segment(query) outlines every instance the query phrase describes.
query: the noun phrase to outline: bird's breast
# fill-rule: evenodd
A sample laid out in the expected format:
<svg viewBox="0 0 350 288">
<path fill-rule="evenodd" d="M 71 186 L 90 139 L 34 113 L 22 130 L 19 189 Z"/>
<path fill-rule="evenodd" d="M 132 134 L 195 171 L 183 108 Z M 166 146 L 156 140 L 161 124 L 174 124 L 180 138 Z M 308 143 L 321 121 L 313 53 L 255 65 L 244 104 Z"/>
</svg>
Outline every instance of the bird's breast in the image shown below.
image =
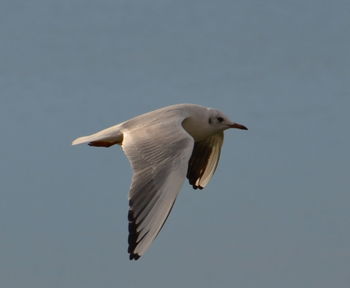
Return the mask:
<svg viewBox="0 0 350 288">
<path fill-rule="evenodd" d="M 208 137 L 213 134 L 213 132 L 207 124 L 202 121 L 195 121 L 190 118 L 186 118 L 182 123 L 182 125 L 187 132 L 193 137 L 196 142 L 204 139 Z"/>
</svg>

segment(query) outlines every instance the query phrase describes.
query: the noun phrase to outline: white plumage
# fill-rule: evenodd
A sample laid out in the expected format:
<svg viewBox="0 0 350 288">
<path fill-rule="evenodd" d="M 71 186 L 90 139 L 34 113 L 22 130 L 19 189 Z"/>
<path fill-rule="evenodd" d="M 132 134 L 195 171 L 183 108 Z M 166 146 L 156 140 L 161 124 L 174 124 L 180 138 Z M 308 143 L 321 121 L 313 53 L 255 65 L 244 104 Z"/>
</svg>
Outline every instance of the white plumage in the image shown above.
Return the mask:
<svg viewBox="0 0 350 288">
<path fill-rule="evenodd" d="M 224 136 L 223 131 L 229 128 L 235 128 L 247 130 L 245 126 L 232 122 L 223 114 L 217 110 L 193 104 L 178 104 L 159 109 L 136 117 L 91 135 L 78 138 L 73 141 L 72 145 L 87 143 L 91 146 L 108 147 L 117 144 L 121 146 L 130 162 L 133 169 L 133 175 L 129 195 L 129 246 L 128 251 L 131 260 L 137 260 L 149 247 L 163 226 L 174 204 L 186 176 L 193 187 L 202 189 L 207 185 L 214 173 L 218 163 Z"/>
</svg>

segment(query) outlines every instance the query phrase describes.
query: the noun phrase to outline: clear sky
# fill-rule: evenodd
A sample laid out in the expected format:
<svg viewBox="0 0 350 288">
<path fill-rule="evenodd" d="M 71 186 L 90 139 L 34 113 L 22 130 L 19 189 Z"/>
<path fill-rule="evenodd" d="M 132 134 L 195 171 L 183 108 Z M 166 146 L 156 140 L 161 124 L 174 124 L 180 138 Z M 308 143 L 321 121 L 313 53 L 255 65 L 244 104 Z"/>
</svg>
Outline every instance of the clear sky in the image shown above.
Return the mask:
<svg viewBox="0 0 350 288">
<path fill-rule="evenodd" d="M 304 288 L 348 288 L 350 284 L 350 152 L 350 31 L 350 1 L 272 0 L 199 1 L 179 0 L 124 1 L 48 0 L 1 0 L 0 5 L 0 126 L 1 134 L 0 167 L 1 179 L 0 202 L 0 287 L 12 288 L 177 287 Z M 218 108 L 232 119 L 247 126 L 250 131 L 227 131 L 220 164 L 210 184 L 203 191 L 195 191 L 186 182 L 164 228 L 148 252 L 138 262 L 129 262 L 127 252 L 127 196 L 131 175 L 129 163 L 119 147 L 107 149 L 69 145 L 74 138 L 94 132 L 162 106 L 186 102 Z"/>
</svg>

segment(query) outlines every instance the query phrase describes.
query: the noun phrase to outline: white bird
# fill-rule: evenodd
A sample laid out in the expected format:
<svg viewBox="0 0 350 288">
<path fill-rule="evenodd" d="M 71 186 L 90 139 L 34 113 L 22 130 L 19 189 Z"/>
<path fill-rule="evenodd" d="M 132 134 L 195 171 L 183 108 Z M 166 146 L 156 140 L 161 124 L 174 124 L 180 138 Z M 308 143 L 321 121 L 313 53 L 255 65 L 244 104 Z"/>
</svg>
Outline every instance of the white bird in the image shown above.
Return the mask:
<svg viewBox="0 0 350 288">
<path fill-rule="evenodd" d="M 120 144 L 133 168 L 132 182 L 129 193 L 129 211 L 128 216 L 129 224 L 128 251 L 130 260 L 136 260 L 145 253 L 162 228 L 174 204 L 186 176 L 194 189 L 201 189 L 205 187 L 213 175 L 217 166 L 224 137 L 223 131 L 229 128 L 235 128 L 247 130 L 245 126 L 231 121 L 222 113 L 217 110 L 193 104 L 178 104 L 159 109 L 136 117 L 91 135 L 75 139 L 71 145 L 87 143 L 91 146 L 104 147 L 109 147 L 115 144 Z"/>
</svg>

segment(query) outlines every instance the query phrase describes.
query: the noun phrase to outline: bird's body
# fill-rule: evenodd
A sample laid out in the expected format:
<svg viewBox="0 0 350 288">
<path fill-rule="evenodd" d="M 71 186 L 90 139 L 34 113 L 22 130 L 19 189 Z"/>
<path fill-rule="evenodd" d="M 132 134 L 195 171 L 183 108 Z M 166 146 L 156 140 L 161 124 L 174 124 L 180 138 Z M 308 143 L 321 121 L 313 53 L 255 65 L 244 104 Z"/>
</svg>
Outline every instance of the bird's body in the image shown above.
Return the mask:
<svg viewBox="0 0 350 288">
<path fill-rule="evenodd" d="M 196 189 L 205 187 L 214 173 L 218 162 L 223 141 L 223 131 L 229 128 L 247 129 L 245 126 L 232 122 L 224 115 L 220 111 L 193 104 L 177 104 L 146 113 L 91 135 L 78 138 L 73 141 L 73 145 L 87 143 L 91 146 L 108 147 L 117 144 L 121 145 L 133 168 L 132 182 L 129 193 L 129 249 L 130 259 L 138 259 L 148 248 L 161 229 L 169 214 L 184 181 L 187 176 L 191 185 Z"/>
</svg>

